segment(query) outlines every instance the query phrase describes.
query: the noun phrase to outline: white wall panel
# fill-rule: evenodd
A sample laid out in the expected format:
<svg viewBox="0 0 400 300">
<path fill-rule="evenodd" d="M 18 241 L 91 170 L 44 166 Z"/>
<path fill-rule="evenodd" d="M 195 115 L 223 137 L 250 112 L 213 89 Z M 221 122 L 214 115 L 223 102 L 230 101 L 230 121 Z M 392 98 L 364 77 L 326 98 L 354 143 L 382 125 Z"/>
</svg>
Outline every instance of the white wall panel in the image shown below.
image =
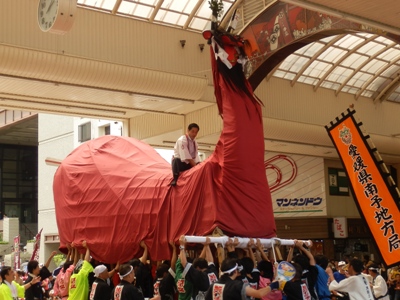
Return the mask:
<svg viewBox="0 0 400 300">
<path fill-rule="evenodd" d="M 39 114 L 38 117 L 38 194 L 38 231 L 43 227 L 41 247 L 40 250 L 39 262 L 45 262 L 52 251 L 58 249 L 59 244 L 43 244 L 45 234 L 53 234 L 58 232 L 54 207 L 53 186 L 53 181 L 54 175 L 57 169 L 57 166 L 45 164 L 45 160 L 49 157 L 63 160 L 73 149 L 74 144 L 73 125 L 73 117 L 43 114 Z M 52 263 L 50 270 L 56 266 Z"/>
<path fill-rule="evenodd" d="M 157 135 L 170 132 L 171 131 L 182 130 L 183 126 L 184 117 L 178 115 L 156 114 L 144 114 L 138 117 L 132 118 L 129 120 L 130 136 L 140 140 Z"/>
<path fill-rule="evenodd" d="M 187 114 L 185 120 L 185 128 L 191 123 L 196 123 L 199 125 L 200 129 L 198 136 L 199 139 L 203 136 L 211 135 L 217 133 L 219 133 L 222 129 L 222 119 L 219 115 L 218 109 L 216 103 L 215 105 Z"/>
<path fill-rule="evenodd" d="M 77 8 L 75 16 L 75 21 L 71 31 L 64 35 L 60 35 L 42 32 L 38 27 L 36 18 L 38 1 L 14 0 L 0 0 L 2 11 L 0 22 L 0 43 L 17 46 L 22 48 L 39 49 L 61 55 L 73 56 L 83 58 L 88 57 L 95 60 L 112 62 L 118 64 L 141 67 L 175 73 L 181 73 L 195 76 L 209 67 L 209 52 L 206 48 L 202 53 L 199 48 L 199 44 L 207 44 L 200 34 L 188 31 L 149 23 L 128 18 L 115 16 L 87 9 Z M 181 47 L 180 40 L 186 40 L 185 48 Z M 160 47 L 163 51 L 160 56 Z"/>
</svg>

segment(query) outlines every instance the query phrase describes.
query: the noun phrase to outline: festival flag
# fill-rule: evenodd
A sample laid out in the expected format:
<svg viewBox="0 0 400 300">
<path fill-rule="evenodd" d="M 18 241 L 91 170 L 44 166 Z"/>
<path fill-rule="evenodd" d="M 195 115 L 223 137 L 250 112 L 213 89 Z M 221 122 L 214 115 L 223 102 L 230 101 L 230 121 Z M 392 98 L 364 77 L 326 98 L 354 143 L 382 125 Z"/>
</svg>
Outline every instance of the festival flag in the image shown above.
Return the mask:
<svg viewBox="0 0 400 300">
<path fill-rule="evenodd" d="M 40 244 L 42 228 L 38 233 L 35 238 L 35 243 L 33 252 L 30 260 L 32 261 L 33 260 L 39 261 L 39 256 Z"/>
<path fill-rule="evenodd" d="M 14 238 L 14 269 L 20 269 L 20 237 L 19 235 L 15 237 Z"/>
<path fill-rule="evenodd" d="M 364 136 L 360 128 L 363 123 L 357 123 L 354 118 L 355 111 L 348 110 L 346 115 L 343 113 L 341 118 L 336 118 L 336 123 L 332 122 L 326 129 L 338 152 L 350 182 L 352 193 L 361 216 L 362 216 L 367 224 L 376 245 L 386 265 L 390 267 L 400 262 L 400 214 L 398 205 L 399 193 L 396 185 L 391 177 L 387 168 L 368 135 Z"/>
</svg>

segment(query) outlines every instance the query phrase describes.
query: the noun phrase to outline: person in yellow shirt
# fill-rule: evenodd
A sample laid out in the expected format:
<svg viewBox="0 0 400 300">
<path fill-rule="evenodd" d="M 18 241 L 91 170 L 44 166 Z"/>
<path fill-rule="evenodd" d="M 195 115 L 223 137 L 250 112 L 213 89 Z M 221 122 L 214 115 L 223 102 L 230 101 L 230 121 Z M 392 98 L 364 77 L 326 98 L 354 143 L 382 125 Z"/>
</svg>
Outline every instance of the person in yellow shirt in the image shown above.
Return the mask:
<svg viewBox="0 0 400 300">
<path fill-rule="evenodd" d="M 89 296 L 89 286 L 88 275 L 93 271 L 93 267 L 90 263 L 90 251 L 86 241 L 82 241 L 82 246 L 86 249 L 85 256 L 83 261 L 77 263 L 73 272 L 70 278 L 69 289 L 69 295 L 68 300 L 87 300 Z"/>
<path fill-rule="evenodd" d="M 20 285 L 14 281 L 15 279 L 15 272 L 12 268 L 8 266 L 4 266 L 1 270 L 0 274 L 2 281 L 0 285 L 0 300 L 13 300 L 19 298 L 25 298 L 25 290 L 29 289 L 33 285 L 39 282 L 40 278 L 39 276 L 34 278 L 28 283 L 24 285 Z"/>
</svg>

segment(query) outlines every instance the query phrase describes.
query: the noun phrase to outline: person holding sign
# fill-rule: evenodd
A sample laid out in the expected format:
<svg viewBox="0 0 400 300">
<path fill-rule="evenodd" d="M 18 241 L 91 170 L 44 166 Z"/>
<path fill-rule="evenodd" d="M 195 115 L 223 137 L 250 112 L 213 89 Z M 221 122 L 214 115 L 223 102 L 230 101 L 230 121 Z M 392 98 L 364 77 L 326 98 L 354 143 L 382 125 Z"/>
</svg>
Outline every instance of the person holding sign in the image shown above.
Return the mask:
<svg viewBox="0 0 400 300">
<path fill-rule="evenodd" d="M 303 273 L 303 269 L 300 265 L 295 263 L 291 264 L 287 262 L 280 262 L 286 264 L 286 271 L 282 274 L 289 273 L 283 277 L 284 281 L 280 289 L 282 289 L 286 296 L 286 300 L 295 300 L 302 299 L 304 300 L 311 299 L 311 295 L 306 283 L 305 283 L 300 279 Z M 287 269 L 295 267 L 294 275 L 292 269 L 290 269 L 290 272 Z M 279 275 L 279 265 L 278 267 L 278 277 Z"/>
</svg>

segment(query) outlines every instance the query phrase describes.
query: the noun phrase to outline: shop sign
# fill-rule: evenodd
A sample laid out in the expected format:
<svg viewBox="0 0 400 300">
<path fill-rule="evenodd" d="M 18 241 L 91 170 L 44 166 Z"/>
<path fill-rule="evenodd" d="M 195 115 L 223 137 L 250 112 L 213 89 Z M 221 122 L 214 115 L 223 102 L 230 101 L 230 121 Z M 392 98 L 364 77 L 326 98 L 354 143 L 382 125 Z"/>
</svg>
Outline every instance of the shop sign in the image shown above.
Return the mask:
<svg viewBox="0 0 400 300">
<path fill-rule="evenodd" d="M 344 217 L 338 217 L 333 219 L 333 226 L 334 238 L 347 238 L 348 236 L 347 223 L 347 219 Z"/>
</svg>

